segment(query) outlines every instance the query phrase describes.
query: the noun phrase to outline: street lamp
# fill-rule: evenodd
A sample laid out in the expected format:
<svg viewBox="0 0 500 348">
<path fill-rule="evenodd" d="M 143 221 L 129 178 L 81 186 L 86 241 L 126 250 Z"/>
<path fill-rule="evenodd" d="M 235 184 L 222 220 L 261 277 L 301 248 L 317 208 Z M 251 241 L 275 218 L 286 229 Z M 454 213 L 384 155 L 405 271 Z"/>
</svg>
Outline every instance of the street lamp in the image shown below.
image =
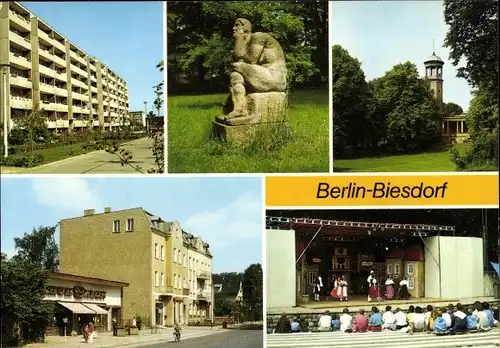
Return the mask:
<svg viewBox="0 0 500 348">
<path fill-rule="evenodd" d="M 1 64 L 0 66 L 2 73 L 3 80 L 2 89 L 3 93 L 2 94 L 3 98 L 2 102 L 4 107 L 4 125 L 3 129 L 4 135 L 4 158 L 8 157 L 8 113 L 9 109 L 8 102 L 8 86 L 7 79 L 8 77 L 6 68 L 10 67 L 10 64 Z"/>
</svg>

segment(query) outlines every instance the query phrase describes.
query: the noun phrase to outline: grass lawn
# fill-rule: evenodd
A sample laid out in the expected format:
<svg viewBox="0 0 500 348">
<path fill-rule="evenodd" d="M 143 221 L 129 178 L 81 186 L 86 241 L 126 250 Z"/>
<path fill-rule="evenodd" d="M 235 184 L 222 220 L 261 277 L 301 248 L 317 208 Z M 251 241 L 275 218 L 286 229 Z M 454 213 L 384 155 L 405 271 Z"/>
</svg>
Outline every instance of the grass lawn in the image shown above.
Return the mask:
<svg viewBox="0 0 500 348">
<path fill-rule="evenodd" d="M 432 151 L 424 153 L 378 157 L 371 157 L 352 159 L 342 159 L 334 160 L 334 172 L 444 172 L 455 171 L 455 166 L 450 160 L 449 150 L 452 145 L 447 146 L 442 146 Z M 471 146 L 468 144 L 457 144 L 456 147 L 461 155 Z"/>
<path fill-rule="evenodd" d="M 221 112 L 221 106 L 227 95 L 223 94 L 194 96 L 174 96 L 168 98 L 168 172 L 173 173 L 261 173 L 284 172 L 329 172 L 329 128 L 328 91 L 297 91 L 290 94 L 288 116 L 290 121 L 292 133 L 292 141 L 279 150 L 272 152 L 257 151 L 253 152 L 246 152 L 236 148 L 210 139 L 212 122 Z"/>
</svg>

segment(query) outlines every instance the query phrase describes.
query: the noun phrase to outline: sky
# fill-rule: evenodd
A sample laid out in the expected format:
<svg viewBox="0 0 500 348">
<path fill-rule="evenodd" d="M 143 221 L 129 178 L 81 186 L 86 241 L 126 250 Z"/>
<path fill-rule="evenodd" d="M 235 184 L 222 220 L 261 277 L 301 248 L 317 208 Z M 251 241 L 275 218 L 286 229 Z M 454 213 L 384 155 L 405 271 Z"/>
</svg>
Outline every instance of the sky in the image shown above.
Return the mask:
<svg viewBox="0 0 500 348">
<path fill-rule="evenodd" d="M 433 52 L 433 39 L 436 54 L 444 61 L 443 72 L 443 102 L 455 102 L 466 111 L 472 98 L 470 88 L 465 79 L 456 77 L 456 69 L 448 58 L 450 49 L 443 47 L 444 41 L 448 28 L 444 20 L 443 9 L 443 1 L 433 1 L 340 1 L 330 2 L 330 42 L 334 45 L 340 45 L 360 61 L 368 81 L 382 76 L 395 65 L 403 62 L 410 61 L 417 65 L 421 76 L 425 76 L 424 62 Z"/>
<path fill-rule="evenodd" d="M 96 209 L 96 212 L 103 212 L 104 207 L 111 207 L 113 211 L 130 208 L 141 207 L 167 221 L 179 221 L 182 228 L 209 243 L 213 259 L 213 272 L 243 272 L 251 263 L 261 263 L 262 231 L 262 191 L 260 178 L 225 177 L 143 178 L 85 178 L 70 177 L 22 178 L 1 178 L 1 251 L 12 257 L 15 253 L 13 238 L 31 232 L 35 226 L 55 226 L 61 219 L 82 216 L 85 209 Z M 57 231 L 56 240 L 59 245 L 59 232 Z"/>
<path fill-rule="evenodd" d="M 44 2 L 22 2 L 22 4 L 59 33 L 64 36 L 88 54 L 94 56 L 105 64 L 127 82 L 129 97 L 129 111 L 144 110 L 144 101 L 148 101 L 148 112 L 152 110 L 153 101 L 155 97 L 152 87 L 162 81 L 162 73 L 155 67 L 163 57 L 163 7 L 162 2 L 96 2 Z"/>
</svg>

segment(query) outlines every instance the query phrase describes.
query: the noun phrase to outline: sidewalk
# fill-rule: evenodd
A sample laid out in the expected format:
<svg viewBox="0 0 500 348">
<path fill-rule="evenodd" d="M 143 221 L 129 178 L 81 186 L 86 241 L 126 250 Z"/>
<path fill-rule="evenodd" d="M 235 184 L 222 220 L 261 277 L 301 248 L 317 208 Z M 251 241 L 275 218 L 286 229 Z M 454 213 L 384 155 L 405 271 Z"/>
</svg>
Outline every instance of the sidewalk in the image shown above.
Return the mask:
<svg viewBox="0 0 500 348">
<path fill-rule="evenodd" d="M 165 342 L 173 342 L 173 328 L 162 328 L 157 330 L 157 333 L 152 333 L 151 329 L 145 330 L 141 330 L 138 335 L 122 337 L 114 337 L 111 332 L 98 333 L 92 344 L 85 343 L 82 336 L 72 337 L 48 336 L 45 343 L 31 344 L 27 345 L 28 348 L 61 348 L 94 347 L 98 348 L 113 347 L 140 347 L 144 345 L 148 345 L 154 343 Z M 186 327 L 182 329 L 182 340 L 198 337 L 220 334 L 229 331 L 224 330 L 219 327 L 209 328 L 211 327 Z"/>
</svg>

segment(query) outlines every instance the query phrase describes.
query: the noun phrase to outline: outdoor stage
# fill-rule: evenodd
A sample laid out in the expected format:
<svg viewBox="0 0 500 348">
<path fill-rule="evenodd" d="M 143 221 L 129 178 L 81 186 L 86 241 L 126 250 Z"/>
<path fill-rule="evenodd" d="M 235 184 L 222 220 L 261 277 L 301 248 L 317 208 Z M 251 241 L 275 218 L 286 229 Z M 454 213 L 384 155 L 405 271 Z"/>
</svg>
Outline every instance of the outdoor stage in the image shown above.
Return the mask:
<svg viewBox="0 0 500 348">
<path fill-rule="evenodd" d="M 267 315 L 274 315 L 285 314 L 289 315 L 302 314 L 316 314 L 324 313 L 327 309 L 332 313 L 341 313 L 346 306 L 350 312 L 357 312 L 363 308 L 366 312 L 371 312 L 371 307 L 375 306 L 385 310 L 386 306 L 391 305 L 393 310 L 398 307 L 406 311 L 410 305 L 417 306 L 424 308 L 428 305 L 435 307 L 441 307 L 446 306 L 451 303 L 455 305 L 460 303 L 466 306 L 472 305 L 475 301 L 488 302 L 495 305 L 499 301 L 493 297 L 484 297 L 464 298 L 460 299 L 454 298 L 447 299 L 427 298 L 412 298 L 408 300 L 389 300 L 368 302 L 366 296 L 356 296 L 351 298 L 347 302 L 343 301 L 333 300 L 312 301 L 304 303 L 297 307 L 281 308 L 267 308 Z"/>
</svg>

